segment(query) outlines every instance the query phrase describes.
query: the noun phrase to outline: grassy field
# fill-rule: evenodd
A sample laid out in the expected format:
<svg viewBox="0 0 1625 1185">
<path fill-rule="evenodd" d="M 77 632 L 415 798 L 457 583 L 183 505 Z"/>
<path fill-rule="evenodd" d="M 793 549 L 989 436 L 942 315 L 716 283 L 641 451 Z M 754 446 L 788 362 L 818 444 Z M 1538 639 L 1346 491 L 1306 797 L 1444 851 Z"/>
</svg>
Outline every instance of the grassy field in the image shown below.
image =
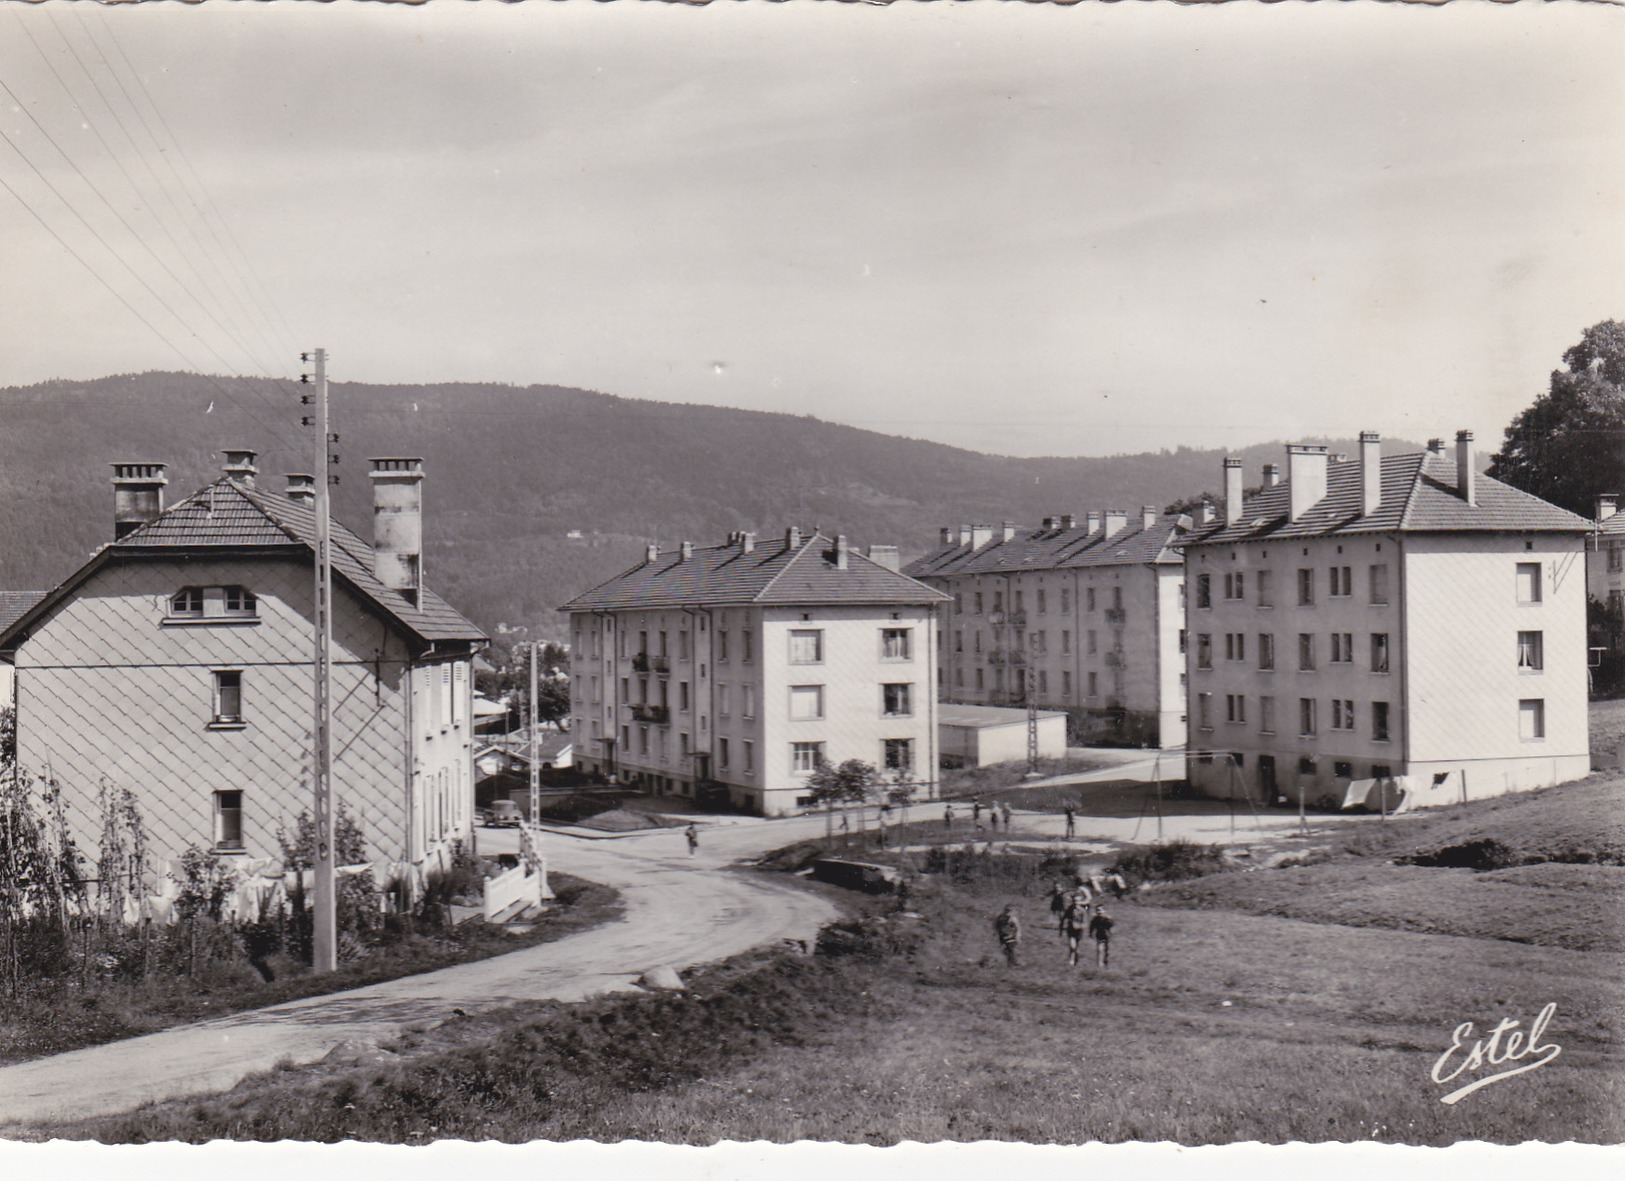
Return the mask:
<svg viewBox="0 0 1625 1185">
<path fill-rule="evenodd" d="M 1595 701 L 1590 704 L 1590 744 L 1594 768 L 1617 753 L 1625 742 L 1625 698 Z"/>
<path fill-rule="evenodd" d="M 1625 780 L 1598 778 L 1556 790 L 1458 808 L 1402 827 L 1374 825 L 1303 866 L 1226 873 L 1158 888 L 1120 906 L 1111 969 L 1068 969 L 1031 859 L 985 857 L 950 875 L 921 877 L 913 917 L 886 915 L 846 927 L 816 954 L 751 955 L 691 977 L 688 992 L 535 1007 L 460 1022 L 402 1041 L 393 1064 L 340 1071 L 316 1067 L 267 1075 L 218 1100 L 173 1105 L 44 1134 L 111 1140 L 301 1139 L 314 1140 L 552 1139 L 931 1141 L 993 1139 L 1072 1143 L 1094 1140 L 1496 1142 L 1625 1140 L 1625 1069 L 1619 1050 L 1625 993 L 1616 863 L 1527 863 L 1487 872 L 1389 862 L 1489 835 L 1522 858 L 1615 853 Z M 1464 1021 L 1482 1034 L 1504 1017 L 1528 1024 L 1546 1003 L 1556 1005 L 1547 1037 L 1563 1047 L 1553 1062 L 1446 1106 L 1430 1072 Z M 1022 967 L 1007 969 L 993 939 L 991 917 L 1010 901 L 1026 923 Z M 852 909 L 885 910 L 885 902 L 851 895 Z"/>
<path fill-rule="evenodd" d="M 267 983 L 243 960 L 200 980 L 163 983 L 164 991 L 141 979 L 100 981 L 89 987 L 45 983 L 40 990 L 9 998 L 0 1019 L 0 1065 L 153 1032 L 198 1020 L 362 986 L 508 953 L 604 923 L 620 915 L 620 894 L 613 889 L 564 874 L 549 877 L 559 902 L 526 931 L 475 924 L 444 931 L 401 935 L 385 946 L 363 950 L 332 972 L 320 974 L 284 955 L 272 958 L 278 978 Z"/>
</svg>

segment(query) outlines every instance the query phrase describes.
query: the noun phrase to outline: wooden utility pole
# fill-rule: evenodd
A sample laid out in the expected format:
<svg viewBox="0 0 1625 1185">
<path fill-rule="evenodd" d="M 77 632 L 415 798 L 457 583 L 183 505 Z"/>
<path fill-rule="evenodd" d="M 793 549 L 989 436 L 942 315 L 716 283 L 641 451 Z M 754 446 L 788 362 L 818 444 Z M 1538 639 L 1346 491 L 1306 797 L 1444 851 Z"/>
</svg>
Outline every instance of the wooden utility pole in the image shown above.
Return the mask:
<svg viewBox="0 0 1625 1185">
<path fill-rule="evenodd" d="M 533 640 L 530 645 L 530 668 L 528 734 L 529 802 L 528 810 L 530 822 L 534 824 L 538 822 L 539 773 L 538 762 L 537 711 L 539 694 L 538 679 L 538 643 Z"/>
<path fill-rule="evenodd" d="M 331 607 L 331 542 L 329 486 L 330 441 L 325 349 L 318 349 L 301 357 L 301 361 L 314 361 L 314 376 L 301 376 L 302 382 L 314 382 L 315 496 L 314 504 L 317 534 L 314 586 L 314 665 L 313 798 L 315 837 L 313 899 L 313 969 L 318 973 L 335 969 L 337 960 L 335 846 L 331 776 L 332 754 L 331 656 L 332 636 Z"/>
</svg>

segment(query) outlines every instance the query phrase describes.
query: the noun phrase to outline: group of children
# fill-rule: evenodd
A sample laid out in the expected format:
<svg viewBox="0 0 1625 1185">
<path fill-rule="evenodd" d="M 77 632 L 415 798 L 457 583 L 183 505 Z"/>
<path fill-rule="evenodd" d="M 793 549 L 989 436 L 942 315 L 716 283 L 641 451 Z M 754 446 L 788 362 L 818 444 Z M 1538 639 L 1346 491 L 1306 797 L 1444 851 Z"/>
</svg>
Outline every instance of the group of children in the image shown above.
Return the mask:
<svg viewBox="0 0 1625 1185">
<path fill-rule="evenodd" d="M 1105 905 L 1104 896 L 1108 890 L 1120 898 L 1127 892 L 1127 883 L 1119 873 L 1079 877 L 1070 891 L 1059 882 L 1054 883 L 1049 904 L 1058 934 L 1066 940 L 1069 966 L 1077 966 L 1080 946 L 1086 936 L 1094 940 L 1097 967 L 1108 968 L 1111 932 L 1115 922 Z M 994 921 L 995 934 L 1010 966 L 1020 966 L 1019 947 L 1021 939 L 1021 925 L 1012 905 L 1008 903 Z"/>
</svg>

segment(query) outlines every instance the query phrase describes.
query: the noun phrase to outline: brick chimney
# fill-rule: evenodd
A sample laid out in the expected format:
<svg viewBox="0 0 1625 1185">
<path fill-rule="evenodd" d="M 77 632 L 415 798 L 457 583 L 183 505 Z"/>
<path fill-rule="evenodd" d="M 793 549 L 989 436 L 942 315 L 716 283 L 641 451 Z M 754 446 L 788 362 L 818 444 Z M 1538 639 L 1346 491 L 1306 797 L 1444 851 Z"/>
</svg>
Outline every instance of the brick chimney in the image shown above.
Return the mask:
<svg viewBox="0 0 1625 1185">
<path fill-rule="evenodd" d="M 424 476 L 422 459 L 417 457 L 371 458 L 374 508 L 374 573 L 385 586 L 399 592 L 415 605 L 419 603 L 419 591 L 423 583 L 422 542 L 422 484 Z"/>
<path fill-rule="evenodd" d="M 1476 505 L 1476 476 L 1473 451 L 1473 432 L 1466 430 L 1459 430 L 1456 437 L 1456 457 L 1458 493 L 1468 505 Z"/>
<path fill-rule="evenodd" d="M 119 539 L 157 516 L 163 509 L 163 488 L 167 484 L 166 465 L 162 463 L 122 462 L 112 464 L 115 507 L 115 540 Z"/>
<path fill-rule="evenodd" d="M 1327 488 L 1328 450 L 1326 446 L 1306 445 L 1288 445 L 1289 518 L 1296 523 L 1311 509 L 1326 498 Z"/>
<path fill-rule="evenodd" d="M 1262 477 L 1262 483 L 1265 488 L 1271 488 L 1280 484 L 1280 467 L 1274 463 L 1268 463 L 1263 466 Z"/>
<path fill-rule="evenodd" d="M 871 544 L 867 550 L 867 555 L 870 560 L 894 572 L 900 571 L 901 565 L 899 548 L 895 545 L 889 545 Z"/>
<path fill-rule="evenodd" d="M 1381 501 L 1381 456 L 1380 435 L 1374 431 L 1362 431 L 1359 438 L 1361 476 L 1362 516 L 1369 516 L 1377 510 Z"/>
<path fill-rule="evenodd" d="M 310 505 L 314 503 L 315 497 L 315 480 L 313 475 L 301 473 L 291 473 L 286 475 L 287 485 L 286 495 L 289 500 L 304 505 Z"/>
<path fill-rule="evenodd" d="M 1127 527 L 1127 513 L 1121 510 L 1108 509 L 1103 512 L 1104 536 L 1108 539 L 1119 534 Z"/>
<path fill-rule="evenodd" d="M 1596 517 L 1599 522 L 1612 518 L 1618 513 L 1618 494 L 1600 494 L 1597 498 L 1597 508 Z"/>
<path fill-rule="evenodd" d="M 1224 458 L 1223 465 L 1224 495 L 1224 520 L 1227 525 L 1233 525 L 1242 521 L 1244 497 L 1243 462 L 1238 458 Z"/>
<path fill-rule="evenodd" d="M 254 488 L 257 473 L 256 452 L 252 450 L 240 449 L 224 449 L 223 475 L 232 479 L 249 488 Z"/>
</svg>

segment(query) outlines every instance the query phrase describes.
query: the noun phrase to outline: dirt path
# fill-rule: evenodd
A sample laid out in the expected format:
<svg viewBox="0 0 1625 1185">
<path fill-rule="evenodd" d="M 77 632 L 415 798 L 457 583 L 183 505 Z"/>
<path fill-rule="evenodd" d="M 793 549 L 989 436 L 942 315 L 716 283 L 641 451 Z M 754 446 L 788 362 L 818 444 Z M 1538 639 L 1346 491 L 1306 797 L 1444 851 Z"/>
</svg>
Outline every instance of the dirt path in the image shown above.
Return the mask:
<svg viewBox="0 0 1625 1185">
<path fill-rule="evenodd" d="M 812 827 L 806 820 L 778 825 L 708 829 L 698 855 L 690 857 L 680 834 L 665 833 L 604 842 L 558 837 L 549 840 L 552 866 L 618 888 L 627 905 L 625 918 L 599 928 L 499 957 L 0 1068 L 0 1126 L 8 1127 L 121 1113 L 153 1101 L 225 1091 L 249 1074 L 270 1069 L 280 1062 L 306 1063 L 322 1059 L 341 1041 L 376 1043 L 423 1022 L 529 1000 L 579 1000 L 598 993 L 629 989 L 642 972 L 664 963 L 680 968 L 713 961 L 780 938 L 809 938 L 836 913 L 826 900 L 789 885 L 722 870 L 730 855 L 769 849 Z"/>
</svg>

